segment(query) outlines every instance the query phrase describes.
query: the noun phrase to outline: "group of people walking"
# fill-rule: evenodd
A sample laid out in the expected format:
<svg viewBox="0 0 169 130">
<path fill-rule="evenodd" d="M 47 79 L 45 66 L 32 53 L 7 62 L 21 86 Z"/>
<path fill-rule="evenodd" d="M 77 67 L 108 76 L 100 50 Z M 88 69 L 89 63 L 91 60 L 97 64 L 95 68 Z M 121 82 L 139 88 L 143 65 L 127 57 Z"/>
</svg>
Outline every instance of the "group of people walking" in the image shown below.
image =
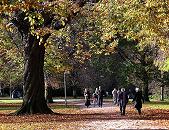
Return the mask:
<svg viewBox="0 0 169 130">
<path fill-rule="evenodd" d="M 114 106 L 116 104 L 121 107 L 120 108 L 121 115 L 125 115 L 126 106 L 129 100 L 129 97 L 128 92 L 126 92 L 125 88 L 122 88 L 118 90 L 115 88 L 114 89 L 112 92 L 113 98 L 113 102 Z M 132 102 L 134 102 L 134 106 L 137 110 L 140 116 L 141 112 L 142 104 L 144 101 L 144 99 L 142 95 L 142 92 L 139 88 L 135 88 L 135 92 Z"/>
<path fill-rule="evenodd" d="M 126 106 L 129 100 L 128 92 L 123 88 L 117 90 L 115 87 L 114 90 L 112 92 L 113 101 L 113 105 L 118 105 L 120 107 L 120 111 L 121 115 L 125 115 Z M 144 102 L 144 99 L 142 95 L 142 91 L 138 88 L 137 89 L 136 87 L 135 92 L 133 99 L 134 105 L 137 110 L 139 115 L 141 114 L 142 103 Z M 103 103 L 103 98 L 105 94 L 105 93 L 101 88 L 101 86 L 98 87 L 100 88 L 96 88 L 94 93 L 92 94 L 93 100 L 93 102 L 94 108 L 97 104 L 100 107 L 102 107 Z M 90 99 L 90 95 L 91 97 L 90 93 L 88 89 L 85 89 L 84 93 L 85 99 L 85 106 L 89 107 L 90 104 L 91 106 Z"/>
<path fill-rule="evenodd" d="M 103 98 L 105 94 L 104 93 L 104 89 L 103 91 L 100 85 L 99 88 L 96 88 L 94 93 L 92 94 L 94 107 L 97 105 L 100 107 L 102 107 L 103 103 Z M 84 93 L 85 101 L 85 106 L 89 107 L 89 105 L 91 105 L 90 101 L 90 97 L 91 95 L 88 89 L 85 89 Z"/>
</svg>

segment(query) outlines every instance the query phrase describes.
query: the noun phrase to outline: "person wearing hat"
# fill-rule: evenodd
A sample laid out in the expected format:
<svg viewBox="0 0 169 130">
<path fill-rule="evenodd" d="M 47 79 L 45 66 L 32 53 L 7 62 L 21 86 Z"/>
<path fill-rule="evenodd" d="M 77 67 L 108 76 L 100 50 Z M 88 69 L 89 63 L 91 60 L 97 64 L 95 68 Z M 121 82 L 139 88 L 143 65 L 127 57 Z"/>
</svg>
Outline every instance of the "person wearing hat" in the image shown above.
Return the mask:
<svg viewBox="0 0 169 130">
<path fill-rule="evenodd" d="M 141 114 L 142 102 L 144 102 L 144 99 L 142 95 L 142 91 L 138 88 L 136 88 L 135 91 L 136 91 L 135 95 L 133 99 L 133 103 L 134 102 L 136 103 L 134 105 L 137 110 L 139 115 Z"/>
</svg>

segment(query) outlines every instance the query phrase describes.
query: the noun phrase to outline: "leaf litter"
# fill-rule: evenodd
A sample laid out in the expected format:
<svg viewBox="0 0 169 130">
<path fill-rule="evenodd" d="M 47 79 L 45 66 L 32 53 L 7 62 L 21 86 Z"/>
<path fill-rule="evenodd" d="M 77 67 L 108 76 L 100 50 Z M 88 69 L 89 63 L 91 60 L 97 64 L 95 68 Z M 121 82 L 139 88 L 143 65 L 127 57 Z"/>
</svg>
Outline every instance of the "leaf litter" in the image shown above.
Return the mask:
<svg viewBox="0 0 169 130">
<path fill-rule="evenodd" d="M 55 114 L 34 115 L 14 116 L 9 115 L 9 113 L 13 112 L 13 110 L 6 110 L 0 111 L 0 130 L 103 130 L 124 129 L 169 129 L 169 110 L 161 109 L 153 109 L 148 107 L 144 107 L 144 105 L 143 104 L 142 115 L 138 115 L 137 111 L 134 109 L 132 105 L 128 105 L 126 110 L 126 114 L 125 116 L 121 116 L 119 112 L 119 107 L 117 106 L 111 106 L 110 103 L 104 105 L 103 108 L 96 107 L 92 107 L 92 105 L 90 108 L 80 107 L 80 109 L 75 108 L 77 107 L 72 108 L 60 109 L 54 109 Z"/>
</svg>

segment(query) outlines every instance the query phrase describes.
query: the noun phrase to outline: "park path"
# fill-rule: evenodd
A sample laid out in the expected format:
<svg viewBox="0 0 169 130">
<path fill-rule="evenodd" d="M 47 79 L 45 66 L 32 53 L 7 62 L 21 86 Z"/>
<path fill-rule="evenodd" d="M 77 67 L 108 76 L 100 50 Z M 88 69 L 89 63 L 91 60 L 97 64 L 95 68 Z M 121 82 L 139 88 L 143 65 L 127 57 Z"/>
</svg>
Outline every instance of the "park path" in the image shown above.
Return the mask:
<svg viewBox="0 0 169 130">
<path fill-rule="evenodd" d="M 86 111 L 86 113 L 90 113 L 95 115 L 95 120 L 84 121 L 85 127 L 79 129 L 82 130 L 104 130 L 123 129 L 169 129 L 169 117 L 168 119 L 169 113 L 167 113 L 167 118 L 162 116 L 162 115 L 166 113 L 158 113 L 157 115 L 150 110 L 152 109 L 144 108 L 142 110 L 142 116 L 138 115 L 133 106 L 134 105 L 128 105 L 126 110 L 126 114 L 125 116 L 121 116 L 119 112 L 119 107 L 115 105 L 111 105 L 113 104 L 111 102 L 107 102 L 105 103 L 104 104 L 102 108 L 101 108 L 97 106 L 97 107 L 90 106 L 90 108 L 85 108 L 83 104 L 81 107 L 81 111 Z M 161 115 L 159 116 L 158 114 L 159 114 Z"/>
<path fill-rule="evenodd" d="M 161 124 L 165 124 L 166 120 L 155 120 L 149 119 L 151 120 L 143 119 L 130 119 L 129 114 L 128 116 L 126 112 L 126 117 L 121 117 L 121 115 L 119 113 L 119 108 L 115 107 L 104 107 L 102 108 L 91 108 L 87 109 L 85 108 L 82 110 L 89 111 L 91 113 L 100 114 L 102 114 L 108 117 L 106 119 L 106 117 L 96 120 L 85 121 L 84 124 L 86 124 L 85 128 L 80 128 L 83 130 L 104 130 L 121 129 L 169 129 L 169 126 Z M 106 113 L 108 113 L 111 115 L 106 115 Z M 128 107 L 127 111 L 129 109 Z M 169 120 L 167 121 L 168 123 L 169 121 Z M 111 114 L 112 112 L 112 116 Z M 115 113 L 117 114 L 114 114 Z"/>
<path fill-rule="evenodd" d="M 121 116 L 119 112 L 119 107 L 114 105 L 113 107 L 111 100 L 108 100 L 104 101 L 103 107 L 99 108 L 98 106 L 94 107 L 92 105 L 88 108 L 87 109 L 84 105 L 84 100 L 68 100 L 68 105 L 76 106 L 80 106 L 80 109 L 73 108 L 61 109 L 55 109 L 56 114 L 38 115 L 36 115 L 14 116 L 6 114 L 12 112 L 12 110 L 4 111 L 4 113 L 0 111 L 0 130 L 98 130 L 131 129 L 169 129 L 169 110 L 152 109 L 144 106 L 143 104 L 142 115 L 138 115 L 133 106 L 134 105 L 127 105 L 126 114 L 125 116 Z M 62 105 L 64 104 L 64 100 L 60 102 L 56 102 L 53 104 L 51 104 L 51 106 Z M 2 104 L 1 107 L 3 106 Z"/>
</svg>

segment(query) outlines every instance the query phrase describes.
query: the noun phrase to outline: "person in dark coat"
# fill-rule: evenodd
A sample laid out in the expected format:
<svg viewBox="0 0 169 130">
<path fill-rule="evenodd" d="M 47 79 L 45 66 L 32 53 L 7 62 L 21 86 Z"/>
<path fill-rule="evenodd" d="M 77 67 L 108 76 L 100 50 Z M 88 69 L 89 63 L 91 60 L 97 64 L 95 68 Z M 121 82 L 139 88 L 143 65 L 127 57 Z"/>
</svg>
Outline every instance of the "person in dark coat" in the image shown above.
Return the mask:
<svg viewBox="0 0 169 130">
<path fill-rule="evenodd" d="M 99 86 L 98 101 L 99 108 L 100 107 L 102 107 L 103 103 L 104 92 L 105 91 L 101 89 L 101 86 Z"/>
<path fill-rule="evenodd" d="M 85 107 L 86 105 L 88 109 L 89 105 L 91 105 L 90 100 L 90 93 L 88 89 L 85 89 L 84 93 L 85 101 Z"/>
<path fill-rule="evenodd" d="M 128 95 L 126 91 L 125 92 L 125 88 L 121 88 L 121 91 L 119 95 L 119 104 L 120 102 L 119 106 L 120 104 L 120 109 L 121 115 L 125 115 L 126 106 L 128 102 Z"/>
<path fill-rule="evenodd" d="M 133 102 L 135 102 L 135 107 L 137 110 L 140 116 L 141 113 L 142 103 L 143 101 L 144 103 L 144 99 L 142 95 L 142 91 L 139 90 L 139 88 L 136 88 L 135 91 L 136 91 L 135 95 L 133 99 Z"/>
</svg>

